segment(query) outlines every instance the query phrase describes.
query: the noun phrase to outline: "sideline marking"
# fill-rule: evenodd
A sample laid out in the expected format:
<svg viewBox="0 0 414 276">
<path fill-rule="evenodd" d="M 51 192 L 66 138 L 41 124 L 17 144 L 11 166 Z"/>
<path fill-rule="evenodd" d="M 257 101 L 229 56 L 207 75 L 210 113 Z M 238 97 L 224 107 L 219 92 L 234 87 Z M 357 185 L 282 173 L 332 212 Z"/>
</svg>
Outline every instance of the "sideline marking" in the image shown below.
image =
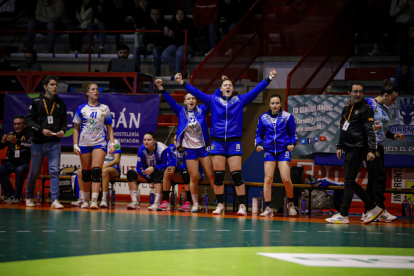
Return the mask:
<svg viewBox="0 0 414 276">
<path fill-rule="evenodd" d="M 140 230 L 143 231 L 155 231 L 155 229 L 142 229 L 144 230 Z"/>
<path fill-rule="evenodd" d="M 291 231 L 295 233 L 297 232 L 298 233 L 302 233 L 307 231 Z"/>
<path fill-rule="evenodd" d="M 93 232 L 105 232 L 107 230 L 90 230 Z"/>
<path fill-rule="evenodd" d="M 65 230 L 68 232 L 80 232 L 82 230 Z"/>
<path fill-rule="evenodd" d="M 24 231 L 17 231 L 15 232 L 22 233 L 27 233 L 32 231 L 28 231 L 26 230 Z"/>
<path fill-rule="evenodd" d="M 359 233 L 357 232 L 342 232 L 345 233 L 352 233 L 350 234 Z"/>
<path fill-rule="evenodd" d="M 326 233 L 331 233 L 333 231 L 319 231 L 317 232 Z"/>
<path fill-rule="evenodd" d="M 116 231 L 123 232 L 127 232 L 132 230 L 118 230 Z"/>
<path fill-rule="evenodd" d="M 282 232 L 279 230 L 267 230 L 267 232 Z"/>
<path fill-rule="evenodd" d="M 205 231 L 207 230 L 201 229 L 194 229 L 191 231 Z"/>
<path fill-rule="evenodd" d="M 247 232 L 254 232 L 256 230 L 242 230 L 240 231 Z"/>
<path fill-rule="evenodd" d="M 226 231 L 231 231 L 229 230 L 215 230 L 217 231 L 221 231 L 219 232 Z"/>
<path fill-rule="evenodd" d="M 0 233 L 5 233 L 7 231 L 0 231 Z"/>
<path fill-rule="evenodd" d="M 166 231 L 182 231 L 179 229 L 166 229 Z"/>
<path fill-rule="evenodd" d="M 394 234 L 401 235 L 411 235 L 408 233 L 396 233 Z"/>
<path fill-rule="evenodd" d="M 48 232 L 52 233 L 53 232 L 57 232 L 54 230 L 42 230 L 42 232 L 47 232 L 48 234 Z"/>
</svg>

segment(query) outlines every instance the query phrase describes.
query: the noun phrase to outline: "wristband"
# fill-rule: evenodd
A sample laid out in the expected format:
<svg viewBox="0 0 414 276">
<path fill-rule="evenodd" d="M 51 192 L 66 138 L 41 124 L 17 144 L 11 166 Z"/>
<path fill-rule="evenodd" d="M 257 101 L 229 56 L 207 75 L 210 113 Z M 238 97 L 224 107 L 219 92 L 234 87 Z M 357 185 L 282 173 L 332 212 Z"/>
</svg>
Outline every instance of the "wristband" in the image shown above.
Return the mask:
<svg viewBox="0 0 414 276">
<path fill-rule="evenodd" d="M 274 79 L 269 75 L 268 79 L 269 78 L 270 80 Z"/>
<path fill-rule="evenodd" d="M 79 152 L 80 154 L 81 151 L 78 145 L 79 144 L 75 144 L 74 143 L 73 148 Z"/>
<path fill-rule="evenodd" d="M 110 146 L 115 146 L 117 144 L 115 143 L 110 143 Z"/>
</svg>

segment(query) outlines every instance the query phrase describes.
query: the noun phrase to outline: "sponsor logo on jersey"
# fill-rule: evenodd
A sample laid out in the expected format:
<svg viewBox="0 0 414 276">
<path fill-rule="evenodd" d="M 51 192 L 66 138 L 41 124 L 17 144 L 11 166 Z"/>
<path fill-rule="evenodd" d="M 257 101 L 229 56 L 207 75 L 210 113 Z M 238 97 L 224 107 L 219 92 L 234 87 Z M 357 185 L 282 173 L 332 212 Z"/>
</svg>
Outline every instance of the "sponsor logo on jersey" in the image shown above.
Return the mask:
<svg viewBox="0 0 414 276">
<path fill-rule="evenodd" d="M 374 118 L 368 118 L 368 121 L 374 121 Z"/>
<path fill-rule="evenodd" d="M 236 151 L 240 151 L 240 144 L 236 144 Z"/>
<path fill-rule="evenodd" d="M 119 144 L 115 144 L 115 149 L 118 150 L 120 149 L 120 145 Z"/>
<path fill-rule="evenodd" d="M 291 157 L 290 156 L 290 151 L 286 151 L 285 154 L 285 158 Z"/>
<path fill-rule="evenodd" d="M 354 114 L 358 114 L 359 110 L 356 110 Z"/>
</svg>

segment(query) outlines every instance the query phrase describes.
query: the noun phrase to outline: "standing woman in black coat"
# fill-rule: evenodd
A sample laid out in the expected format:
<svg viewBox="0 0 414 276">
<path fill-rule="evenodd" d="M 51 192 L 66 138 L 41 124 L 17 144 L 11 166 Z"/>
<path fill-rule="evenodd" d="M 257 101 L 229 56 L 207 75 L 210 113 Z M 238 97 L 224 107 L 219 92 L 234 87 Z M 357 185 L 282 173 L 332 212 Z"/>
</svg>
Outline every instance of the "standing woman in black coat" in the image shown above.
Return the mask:
<svg viewBox="0 0 414 276">
<path fill-rule="evenodd" d="M 182 8 L 178 8 L 174 14 L 174 16 L 169 26 L 169 36 L 173 38 L 173 43 L 164 50 L 161 57 L 169 64 L 175 69 L 176 73 L 182 73 L 183 67 L 184 50 L 185 34 L 184 30 L 187 30 L 187 55 L 194 53 L 195 44 L 194 37 L 194 28 L 193 23 L 191 19 L 187 17 L 185 10 Z"/>
</svg>

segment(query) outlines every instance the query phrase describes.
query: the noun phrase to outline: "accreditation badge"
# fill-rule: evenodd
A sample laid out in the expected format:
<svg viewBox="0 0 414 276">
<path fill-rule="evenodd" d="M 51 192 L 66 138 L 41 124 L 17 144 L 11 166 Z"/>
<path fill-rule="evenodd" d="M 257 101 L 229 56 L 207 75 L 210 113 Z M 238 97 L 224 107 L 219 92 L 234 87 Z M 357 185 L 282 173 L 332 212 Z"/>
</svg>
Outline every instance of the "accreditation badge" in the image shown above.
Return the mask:
<svg viewBox="0 0 414 276">
<path fill-rule="evenodd" d="M 53 116 L 49 115 L 48 117 L 47 115 L 48 124 L 53 124 Z"/>
<path fill-rule="evenodd" d="M 20 158 L 20 150 L 16 149 L 15 152 L 15 158 Z"/>
<path fill-rule="evenodd" d="M 346 122 L 343 124 L 342 130 L 347 131 L 348 128 L 350 123 L 348 121 L 344 121 Z"/>
</svg>

